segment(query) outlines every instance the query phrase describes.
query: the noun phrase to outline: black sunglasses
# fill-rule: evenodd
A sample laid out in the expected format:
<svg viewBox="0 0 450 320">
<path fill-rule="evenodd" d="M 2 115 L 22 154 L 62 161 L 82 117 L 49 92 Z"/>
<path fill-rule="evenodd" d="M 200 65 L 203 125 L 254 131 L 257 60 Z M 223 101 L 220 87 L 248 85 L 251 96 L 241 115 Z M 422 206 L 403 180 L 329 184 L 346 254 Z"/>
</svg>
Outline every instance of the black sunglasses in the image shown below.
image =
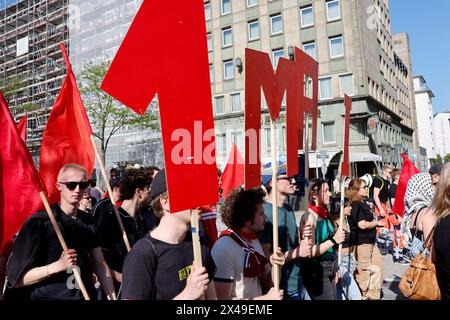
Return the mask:
<svg viewBox="0 0 450 320">
<path fill-rule="evenodd" d="M 80 189 L 87 189 L 87 188 L 89 185 L 90 184 L 86 181 L 82 181 L 78 182 L 71 181 L 69 182 L 59 182 L 60 184 L 64 184 L 70 191 L 74 191 L 79 184 Z"/>
<path fill-rule="evenodd" d="M 278 177 L 277 180 L 287 180 L 291 182 L 293 182 L 291 181 L 295 178 L 291 177 Z"/>
</svg>

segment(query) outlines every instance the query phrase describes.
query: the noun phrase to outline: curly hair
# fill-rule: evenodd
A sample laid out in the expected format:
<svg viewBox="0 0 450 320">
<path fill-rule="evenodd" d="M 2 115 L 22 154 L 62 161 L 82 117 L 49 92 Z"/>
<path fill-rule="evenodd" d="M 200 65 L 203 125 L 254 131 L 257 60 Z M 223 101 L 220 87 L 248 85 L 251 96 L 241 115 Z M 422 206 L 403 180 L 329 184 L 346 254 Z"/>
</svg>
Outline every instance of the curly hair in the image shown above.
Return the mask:
<svg viewBox="0 0 450 320">
<path fill-rule="evenodd" d="M 222 220 L 228 228 L 236 230 L 243 228 L 246 221 L 253 221 L 258 205 L 262 204 L 266 195 L 264 191 L 260 188 L 255 188 L 248 190 L 244 190 L 243 188 L 239 188 L 233 190 L 228 196 L 224 204 L 221 209 L 221 214 Z"/>
<path fill-rule="evenodd" d="M 149 188 L 151 184 L 153 179 L 148 168 L 141 168 L 137 169 L 131 168 L 126 170 L 122 177 L 120 181 L 119 187 L 122 201 L 131 199 L 134 196 L 136 189 L 140 189 Z"/>
<path fill-rule="evenodd" d="M 346 196 L 353 202 L 363 202 L 363 200 L 361 196 L 359 195 L 359 191 L 362 185 L 366 185 L 366 183 L 364 180 L 360 179 L 354 179 L 350 182 L 348 191 L 346 192 Z"/>
</svg>

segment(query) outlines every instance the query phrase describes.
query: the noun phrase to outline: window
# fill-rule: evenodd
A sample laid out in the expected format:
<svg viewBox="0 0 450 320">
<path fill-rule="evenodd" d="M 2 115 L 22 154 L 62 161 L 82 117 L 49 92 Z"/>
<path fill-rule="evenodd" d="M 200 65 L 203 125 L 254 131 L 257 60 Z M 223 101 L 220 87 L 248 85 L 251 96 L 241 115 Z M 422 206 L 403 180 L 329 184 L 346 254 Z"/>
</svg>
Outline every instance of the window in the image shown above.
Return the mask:
<svg viewBox="0 0 450 320">
<path fill-rule="evenodd" d="M 226 28 L 222 29 L 222 33 L 223 47 L 228 47 L 232 45 L 233 43 L 232 31 L 231 27 Z"/>
<path fill-rule="evenodd" d="M 286 128 L 284 125 L 281 129 L 280 134 L 280 140 L 279 144 L 281 152 L 282 151 L 286 151 L 286 143 L 287 145 L 286 136 Z"/>
<path fill-rule="evenodd" d="M 211 20 L 212 16 L 211 4 L 212 3 L 208 2 L 204 4 L 205 16 L 206 21 Z"/>
<path fill-rule="evenodd" d="M 226 134 L 220 134 L 216 136 L 216 140 L 217 152 L 219 155 L 226 155 Z"/>
<path fill-rule="evenodd" d="M 236 131 L 231 133 L 231 143 L 236 145 L 239 150 L 243 150 L 243 144 L 242 131 Z"/>
<path fill-rule="evenodd" d="M 342 36 L 338 36 L 338 37 L 331 38 L 329 39 L 330 45 L 330 54 L 331 58 L 335 58 L 344 56 L 343 40 Z"/>
<path fill-rule="evenodd" d="M 347 75 L 342 75 L 339 77 L 340 85 L 340 94 L 342 98 L 346 93 L 349 96 L 353 96 L 354 94 L 354 92 L 353 75 L 351 74 Z"/>
<path fill-rule="evenodd" d="M 327 123 L 322 123 L 323 137 L 323 142 L 324 144 L 329 143 L 336 143 L 335 138 L 335 126 L 334 122 L 325 122 Z"/>
<path fill-rule="evenodd" d="M 214 81 L 214 71 L 213 64 L 209 64 L 210 80 L 211 83 L 215 82 Z"/>
<path fill-rule="evenodd" d="M 238 112 L 242 111 L 241 106 L 241 100 L 240 93 L 235 93 L 237 94 L 231 94 L 231 111 L 234 112 Z"/>
<path fill-rule="evenodd" d="M 327 1 L 326 6 L 327 4 L 327 19 L 328 21 L 332 21 L 339 20 L 341 16 L 340 13 L 340 1 L 338 0 L 334 0 L 336 1 Z"/>
<path fill-rule="evenodd" d="M 258 3 L 258 1 L 256 0 L 247 0 L 247 7 L 252 7 L 257 5 Z"/>
<path fill-rule="evenodd" d="M 313 10 L 312 6 L 308 6 L 300 9 L 301 23 L 301 27 L 309 27 L 314 25 L 314 19 Z"/>
<path fill-rule="evenodd" d="M 313 58 L 317 60 L 317 57 L 316 46 L 315 42 L 310 42 L 312 43 L 305 43 L 303 46 L 303 51 Z"/>
<path fill-rule="evenodd" d="M 225 113 L 224 102 L 224 96 L 220 96 L 215 98 L 215 109 L 216 115 L 223 114 Z"/>
<path fill-rule="evenodd" d="M 320 98 L 321 100 L 330 99 L 333 97 L 332 86 L 332 78 L 330 77 L 326 77 L 328 78 L 319 79 L 320 94 Z"/>
<path fill-rule="evenodd" d="M 224 75 L 224 79 L 226 80 L 235 78 L 234 77 L 234 64 L 233 60 L 227 60 L 223 62 Z"/>
<path fill-rule="evenodd" d="M 283 32 L 283 23 L 281 14 L 278 14 L 270 17 L 271 21 L 271 34 L 274 35 L 279 34 Z"/>
<path fill-rule="evenodd" d="M 276 69 L 278 65 L 279 58 L 283 57 L 284 55 L 284 50 L 282 49 L 276 49 L 272 51 L 272 62 L 274 69 Z"/>
<path fill-rule="evenodd" d="M 254 21 L 248 22 L 248 37 L 249 41 L 259 39 L 260 36 L 259 31 L 259 21 L 255 20 L 257 21 Z"/>
<path fill-rule="evenodd" d="M 221 14 L 223 15 L 231 13 L 231 0 L 221 0 Z"/>
<path fill-rule="evenodd" d="M 207 42 L 208 52 L 214 51 L 213 50 L 213 41 L 211 32 L 207 33 Z"/>
<path fill-rule="evenodd" d="M 266 154 L 268 154 L 269 155 L 271 151 L 271 132 L 270 128 L 266 128 L 264 129 L 265 137 L 265 144 Z"/>
<path fill-rule="evenodd" d="M 366 124 L 364 121 L 360 121 L 356 120 L 358 121 L 350 121 L 350 141 L 365 141 L 366 139 Z"/>
</svg>

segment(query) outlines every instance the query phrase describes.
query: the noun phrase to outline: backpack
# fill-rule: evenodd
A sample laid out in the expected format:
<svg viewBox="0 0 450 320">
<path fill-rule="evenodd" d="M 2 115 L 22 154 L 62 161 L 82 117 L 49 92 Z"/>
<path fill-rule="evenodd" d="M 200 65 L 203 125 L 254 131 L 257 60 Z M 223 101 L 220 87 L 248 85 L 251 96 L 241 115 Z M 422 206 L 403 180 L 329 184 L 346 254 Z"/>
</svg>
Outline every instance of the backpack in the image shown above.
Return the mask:
<svg viewBox="0 0 450 320">
<path fill-rule="evenodd" d="M 385 182 L 384 184 L 384 179 L 383 179 L 379 176 L 375 174 L 376 175 L 372 175 L 372 184 L 369 186 L 368 191 L 368 197 L 370 201 L 374 201 L 373 195 L 374 193 L 374 189 L 375 181 L 377 180 L 381 180 L 381 186 L 380 191 L 384 188 Z"/>
</svg>

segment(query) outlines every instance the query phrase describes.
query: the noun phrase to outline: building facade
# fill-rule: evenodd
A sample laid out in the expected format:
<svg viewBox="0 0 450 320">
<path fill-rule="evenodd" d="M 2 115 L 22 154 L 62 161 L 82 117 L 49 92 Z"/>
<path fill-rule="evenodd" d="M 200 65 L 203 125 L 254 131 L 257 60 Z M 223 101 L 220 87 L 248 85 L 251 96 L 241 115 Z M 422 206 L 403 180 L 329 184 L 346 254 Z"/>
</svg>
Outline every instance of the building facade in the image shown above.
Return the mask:
<svg viewBox="0 0 450 320">
<path fill-rule="evenodd" d="M 435 129 L 433 125 L 433 112 L 432 99 L 434 95 L 431 89 L 427 85 L 425 78 L 422 75 L 414 77 L 414 86 L 416 106 L 416 113 L 421 116 L 417 118 L 419 145 L 427 150 L 427 157 L 429 160 L 437 158 L 436 147 Z"/>
<path fill-rule="evenodd" d="M 344 112 L 343 95 L 347 94 L 353 97 L 350 134 L 350 157 L 354 176 L 374 171 L 373 160 L 378 164 L 387 163 L 400 166 L 398 145 L 405 151 L 414 147 L 413 137 L 414 119 L 411 110 L 410 85 L 411 73 L 407 65 L 395 52 L 390 26 L 389 1 L 367 0 L 335 0 L 331 1 L 317 0 L 248 0 L 244 1 L 214 0 L 205 2 L 210 68 L 216 129 L 218 165 L 223 167 L 233 142 L 243 153 L 243 113 L 245 92 L 244 85 L 245 71 L 239 74 L 235 66 L 235 59 L 239 57 L 245 66 L 245 47 L 269 53 L 275 69 L 279 57 L 287 58 L 288 48 L 294 46 L 304 50 L 319 62 L 319 95 L 318 152 L 309 156 L 312 167 L 319 167 L 322 163 L 318 159 L 320 150 L 327 150 L 326 165 L 335 164 L 331 174 L 337 172 L 338 154 L 342 149 Z M 262 145 L 262 163 L 270 162 L 270 135 L 268 111 L 263 102 Z M 367 119 L 375 114 L 378 122 L 378 131 L 371 135 L 367 133 Z M 279 154 L 283 155 L 285 148 L 285 126 L 278 129 Z"/>
<path fill-rule="evenodd" d="M 79 74 L 83 67 L 90 64 L 94 65 L 109 61 L 112 61 L 124 38 L 129 27 L 142 3 L 142 0 L 69 0 L 69 14 L 71 23 L 70 32 L 70 57 L 75 74 Z M 160 134 L 151 130 L 140 130 L 124 127 L 111 138 L 105 158 L 105 168 L 115 167 L 120 163 L 131 162 L 147 165 L 154 165 L 163 166 L 163 152 Z M 153 108 L 158 108 L 158 102 L 156 98 L 152 102 Z"/>
<path fill-rule="evenodd" d="M 433 124 L 435 134 L 436 142 L 436 150 L 437 154 L 443 158 L 450 154 L 450 110 L 445 112 L 441 112 L 434 115 Z"/>
<path fill-rule="evenodd" d="M 6 82 L 17 81 L 20 85 L 17 92 L 9 97 L 8 101 L 12 114 L 16 120 L 20 120 L 27 112 L 28 116 L 28 132 L 27 143 L 36 162 L 39 158 L 39 151 L 43 132 L 50 111 L 58 94 L 66 73 L 65 65 L 59 47 L 59 43 L 68 39 L 68 0 L 25 0 L 11 1 L 0 1 L 0 82 Z"/>
</svg>

